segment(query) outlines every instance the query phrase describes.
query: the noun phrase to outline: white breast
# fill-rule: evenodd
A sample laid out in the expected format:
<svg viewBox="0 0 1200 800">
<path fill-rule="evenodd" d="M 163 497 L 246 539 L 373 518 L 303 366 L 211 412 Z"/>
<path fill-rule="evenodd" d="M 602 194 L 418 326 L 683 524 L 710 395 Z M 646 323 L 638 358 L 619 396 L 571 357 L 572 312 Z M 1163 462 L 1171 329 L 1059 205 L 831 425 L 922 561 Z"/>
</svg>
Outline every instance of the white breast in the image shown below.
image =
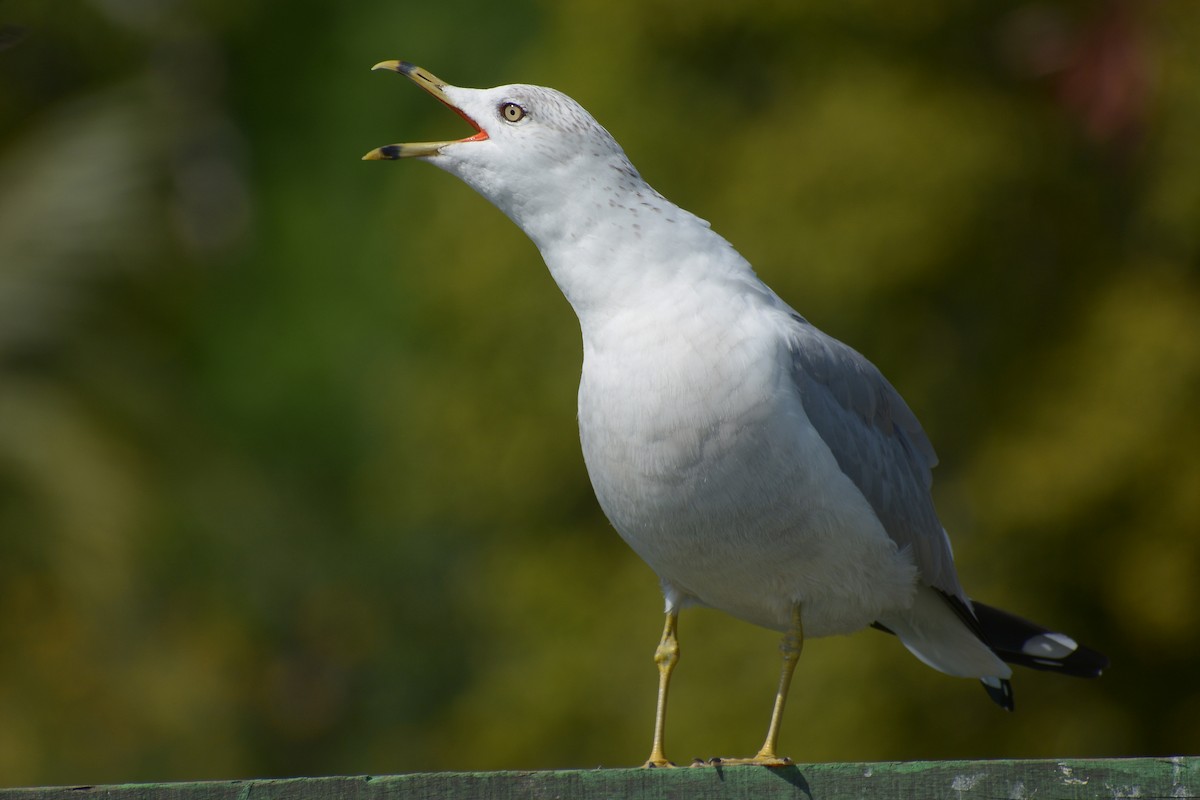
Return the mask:
<svg viewBox="0 0 1200 800">
<path fill-rule="evenodd" d="M 705 604 L 764 627 L 785 630 L 795 601 L 803 604 L 806 633 L 811 636 L 851 632 L 874 622 L 882 613 L 910 605 L 916 573 L 908 554 L 899 552 L 856 487 L 841 471 L 828 448 L 809 423 L 791 377 L 785 339 L 770 329 L 780 321 L 754 297 L 696 303 L 683 296 L 678 303 L 634 309 L 599 330 L 585 331 L 585 358 L 579 396 L 579 420 L 585 461 L 599 502 L 618 532 L 662 579 L 670 605 Z"/>
</svg>

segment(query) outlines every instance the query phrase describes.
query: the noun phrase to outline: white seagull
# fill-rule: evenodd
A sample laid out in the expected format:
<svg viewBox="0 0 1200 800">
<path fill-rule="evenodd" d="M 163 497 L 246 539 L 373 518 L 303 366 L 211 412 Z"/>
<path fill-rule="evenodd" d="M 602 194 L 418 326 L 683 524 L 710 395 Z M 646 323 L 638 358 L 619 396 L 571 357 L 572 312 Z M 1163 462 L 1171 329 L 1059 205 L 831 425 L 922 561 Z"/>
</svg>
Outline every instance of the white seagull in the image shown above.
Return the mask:
<svg viewBox="0 0 1200 800">
<path fill-rule="evenodd" d="M 765 743 L 753 758 L 720 760 L 720 764 L 791 764 L 776 753 L 779 728 L 790 681 L 805 638 L 851 633 L 871 625 L 894 634 L 920 661 L 948 675 L 979 679 L 995 702 L 1012 710 L 1009 662 L 1079 676 L 1097 676 L 1107 658 L 1068 637 L 969 599 L 958 580 L 948 539 L 929 494 L 935 453 L 913 412 L 879 370 L 858 352 L 814 327 L 762 282 L 745 259 L 705 221 L 666 200 L 641 177 L 617 142 L 579 103 L 555 89 L 520 84 L 484 89 L 454 87 L 411 63 L 387 60 L 373 67 L 403 74 L 465 119 L 476 133 L 458 140 L 387 145 L 367 153 L 364 160 L 423 159 L 457 176 L 505 213 L 534 243 L 579 319 L 584 347 L 577 411 L 583 456 L 599 504 L 621 537 L 659 575 L 667 617 L 655 657 L 660 680 L 650 766 L 671 766 L 663 751 L 668 684 L 679 655 L 676 615 L 691 604 L 712 607 L 754 624 L 782 632 L 783 667 Z"/>
</svg>

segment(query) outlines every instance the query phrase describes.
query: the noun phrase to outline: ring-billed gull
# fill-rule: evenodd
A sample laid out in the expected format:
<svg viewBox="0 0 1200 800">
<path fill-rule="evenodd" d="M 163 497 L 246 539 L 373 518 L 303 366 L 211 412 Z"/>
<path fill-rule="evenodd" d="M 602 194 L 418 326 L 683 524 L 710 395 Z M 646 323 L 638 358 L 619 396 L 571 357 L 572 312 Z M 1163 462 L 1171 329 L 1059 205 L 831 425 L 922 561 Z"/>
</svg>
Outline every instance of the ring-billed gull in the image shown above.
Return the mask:
<svg viewBox="0 0 1200 800">
<path fill-rule="evenodd" d="M 783 666 L 765 743 L 753 758 L 722 760 L 723 764 L 787 765 L 776 749 L 789 684 L 805 638 L 849 633 L 871 626 L 893 633 L 922 662 L 949 675 L 978 678 L 998 705 L 1013 709 L 1009 662 L 1079 676 L 1096 676 L 1108 663 L 1104 656 L 1059 633 L 969 599 L 958 580 L 948 538 L 929 495 L 935 452 L 910 408 L 867 358 L 812 326 L 759 279 L 743 257 L 703 220 L 671 203 L 644 181 L 612 136 L 578 103 L 554 89 L 524 84 L 475 89 L 452 86 L 413 64 L 388 60 L 375 66 L 405 75 L 466 120 L 476 133 L 458 140 L 388 145 L 369 152 L 366 161 L 419 157 L 457 176 L 504 212 L 532 239 L 580 321 L 584 355 L 577 410 L 583 455 L 599 504 L 620 535 L 660 578 L 666 606 L 665 628 L 655 654 L 660 683 L 649 766 L 665 766 L 664 733 L 669 682 L 678 657 L 677 614 L 690 604 L 714 607 L 749 622 L 782 632 Z"/>
</svg>

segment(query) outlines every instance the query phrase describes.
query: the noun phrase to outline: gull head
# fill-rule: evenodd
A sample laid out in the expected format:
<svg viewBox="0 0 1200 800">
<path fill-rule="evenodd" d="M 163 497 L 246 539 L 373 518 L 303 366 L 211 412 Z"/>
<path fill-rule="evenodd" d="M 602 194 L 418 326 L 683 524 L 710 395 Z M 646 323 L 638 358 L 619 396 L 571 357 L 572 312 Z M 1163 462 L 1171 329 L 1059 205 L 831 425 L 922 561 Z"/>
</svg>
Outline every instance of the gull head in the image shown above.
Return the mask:
<svg viewBox="0 0 1200 800">
<path fill-rule="evenodd" d="M 459 177 L 521 225 L 530 212 L 542 213 L 568 202 L 581 187 L 608 184 L 642 185 L 642 181 L 613 137 L 577 101 L 552 88 L 522 84 L 476 89 L 453 86 L 421 68 L 404 61 L 384 61 L 372 68 L 403 74 L 458 115 L 474 130 L 473 135 L 451 140 L 392 144 L 374 149 L 362 157 L 367 160 L 423 159 Z"/>
</svg>

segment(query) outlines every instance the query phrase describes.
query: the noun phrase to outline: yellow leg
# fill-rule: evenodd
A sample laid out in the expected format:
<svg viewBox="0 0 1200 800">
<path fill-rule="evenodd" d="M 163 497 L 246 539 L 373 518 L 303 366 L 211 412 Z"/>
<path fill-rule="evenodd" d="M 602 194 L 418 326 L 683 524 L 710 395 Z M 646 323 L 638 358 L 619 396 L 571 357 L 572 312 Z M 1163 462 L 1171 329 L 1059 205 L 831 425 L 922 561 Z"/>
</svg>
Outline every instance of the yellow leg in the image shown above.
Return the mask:
<svg viewBox="0 0 1200 800">
<path fill-rule="evenodd" d="M 762 763 L 773 762 L 790 763 L 790 759 L 780 758 L 776 752 L 779 732 L 792 677 L 802 651 L 804 638 L 800 607 L 798 603 L 792 610 L 792 627 L 782 640 L 780 645 L 783 661 L 780 680 L 767 736 L 763 745 L 754 760 Z"/>
<path fill-rule="evenodd" d="M 783 658 L 782 669 L 768 732 L 764 743 L 755 757 L 747 759 L 722 759 L 718 762 L 723 765 L 738 765 L 747 764 L 771 766 L 785 766 L 792 763 L 790 759 L 777 756 L 777 745 L 780 728 L 791 680 L 802 650 L 804 639 L 800 605 L 798 604 L 792 609 L 792 624 L 790 629 L 781 641 L 780 648 Z"/>
<path fill-rule="evenodd" d="M 668 690 L 671 674 L 679 658 L 679 647 L 676 634 L 678 612 L 672 610 L 667 612 L 665 624 L 661 640 L 655 652 L 654 659 L 659 671 L 659 682 L 654 735 L 651 755 L 643 767 L 672 767 L 676 765 L 666 759 L 663 747 Z"/>
</svg>

